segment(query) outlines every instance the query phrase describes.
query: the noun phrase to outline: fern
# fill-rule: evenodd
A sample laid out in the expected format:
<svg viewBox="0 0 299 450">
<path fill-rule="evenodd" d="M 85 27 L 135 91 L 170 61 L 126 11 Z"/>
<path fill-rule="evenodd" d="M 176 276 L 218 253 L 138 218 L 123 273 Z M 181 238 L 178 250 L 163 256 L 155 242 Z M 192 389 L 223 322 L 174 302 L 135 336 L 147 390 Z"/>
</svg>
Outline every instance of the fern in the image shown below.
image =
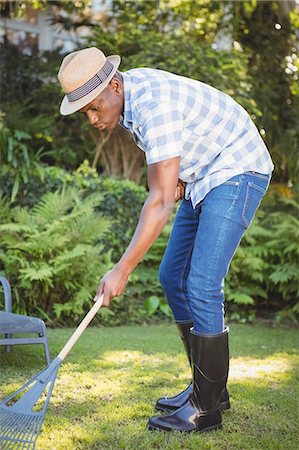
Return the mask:
<svg viewBox="0 0 299 450">
<path fill-rule="evenodd" d="M 47 193 L 36 206 L 31 209 L 21 208 L 13 208 L 10 222 L 0 225 L 0 260 L 5 274 L 10 279 L 12 286 L 17 286 L 18 294 L 14 311 L 32 313 L 38 311 L 43 311 L 43 316 L 52 319 L 75 321 L 89 305 L 98 285 L 99 279 L 111 265 L 109 252 L 104 256 L 100 256 L 103 248 L 101 241 L 111 226 L 110 221 L 95 211 L 103 196 L 96 194 L 87 195 L 83 190 L 71 188 L 59 192 Z"/>
<path fill-rule="evenodd" d="M 254 298 L 251 296 L 245 293 L 240 291 L 236 291 L 236 292 L 230 294 L 229 298 L 227 299 L 232 300 L 237 304 L 246 305 L 253 305 L 254 303 Z"/>
<path fill-rule="evenodd" d="M 285 264 L 284 266 L 280 266 L 272 273 L 271 274 L 269 278 L 273 281 L 274 284 L 285 283 L 286 283 L 293 279 L 297 279 L 298 280 L 299 271 L 298 266 L 290 264 Z"/>
<path fill-rule="evenodd" d="M 32 281 L 36 280 L 40 281 L 44 281 L 47 283 L 51 283 L 52 278 L 53 274 L 53 270 L 46 264 L 41 264 L 40 266 L 35 268 L 31 266 L 26 269 L 20 269 L 20 273 L 25 277 L 23 278 Z"/>
<path fill-rule="evenodd" d="M 253 224 L 245 234 L 240 246 L 233 260 L 226 287 L 227 298 L 236 303 L 259 306 L 263 302 L 271 306 L 273 310 L 281 310 L 290 311 L 293 321 L 298 311 L 297 307 L 299 270 L 298 264 L 299 256 L 299 222 L 298 218 L 299 204 L 295 199 L 281 199 L 275 209 L 281 209 L 267 214 L 263 211 L 259 211 Z"/>
</svg>

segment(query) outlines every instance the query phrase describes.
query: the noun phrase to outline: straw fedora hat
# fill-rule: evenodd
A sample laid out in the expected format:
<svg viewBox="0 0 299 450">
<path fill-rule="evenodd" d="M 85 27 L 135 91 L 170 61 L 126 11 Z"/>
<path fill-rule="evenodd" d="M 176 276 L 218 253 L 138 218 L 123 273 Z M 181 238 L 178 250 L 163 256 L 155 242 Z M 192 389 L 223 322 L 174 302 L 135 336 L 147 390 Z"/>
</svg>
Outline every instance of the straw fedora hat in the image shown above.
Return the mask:
<svg viewBox="0 0 299 450">
<path fill-rule="evenodd" d="M 65 94 L 60 107 L 60 113 L 63 115 L 69 115 L 81 109 L 93 100 L 103 91 L 115 74 L 120 64 L 121 59 L 119 55 L 114 55 L 106 57 L 102 51 L 94 47 L 90 47 L 69 54 L 63 60 L 58 75 L 58 79 Z"/>
</svg>

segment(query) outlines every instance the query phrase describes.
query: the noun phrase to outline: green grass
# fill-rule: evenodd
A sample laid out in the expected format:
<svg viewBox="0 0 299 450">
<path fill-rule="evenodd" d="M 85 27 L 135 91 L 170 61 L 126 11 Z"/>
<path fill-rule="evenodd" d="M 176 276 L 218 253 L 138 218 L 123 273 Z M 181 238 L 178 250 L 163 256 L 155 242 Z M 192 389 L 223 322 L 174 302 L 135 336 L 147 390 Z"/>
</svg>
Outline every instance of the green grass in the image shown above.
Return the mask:
<svg viewBox="0 0 299 450">
<path fill-rule="evenodd" d="M 180 341 L 174 326 L 168 323 L 158 325 L 110 328 L 88 328 L 60 368 L 52 396 L 37 445 L 38 450 L 50 450 L 161 449 L 165 450 L 188 449 L 242 450 L 251 449 L 286 450 L 299 448 L 298 431 L 298 354 L 297 343 L 298 333 L 297 329 L 267 328 L 262 326 L 230 325 L 230 337 L 231 365 L 228 387 L 231 397 L 231 410 L 223 414 L 223 429 L 215 432 L 202 434 L 159 433 L 147 431 L 147 419 L 155 414 L 154 405 L 158 396 L 175 394 L 185 387 L 190 375 Z M 44 365 L 43 348 L 35 346 L 16 346 L 12 354 L 6 354 L 3 347 L 0 348 L 0 394 L 1 400 L 22 385 Z M 52 357 L 56 356 L 73 331 L 69 329 L 49 330 L 49 339 Z"/>
</svg>

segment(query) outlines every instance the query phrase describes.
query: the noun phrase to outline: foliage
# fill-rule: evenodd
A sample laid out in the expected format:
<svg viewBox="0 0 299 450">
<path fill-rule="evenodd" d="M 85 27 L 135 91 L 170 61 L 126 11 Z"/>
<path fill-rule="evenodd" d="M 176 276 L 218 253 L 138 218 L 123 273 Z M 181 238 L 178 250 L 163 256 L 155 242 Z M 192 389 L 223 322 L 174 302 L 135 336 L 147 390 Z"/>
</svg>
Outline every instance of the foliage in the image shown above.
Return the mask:
<svg viewBox="0 0 299 450">
<path fill-rule="evenodd" d="M 139 37 L 152 31 L 163 38 L 170 35 L 180 36 L 184 35 L 191 39 L 201 42 L 206 41 L 212 43 L 216 37 L 218 26 L 225 13 L 222 2 L 211 2 L 207 0 L 198 0 L 196 3 L 190 0 L 178 1 L 166 0 L 162 1 L 158 0 L 139 0 L 133 3 L 123 0 L 113 0 L 111 10 L 108 14 L 107 22 L 108 28 L 117 17 L 117 32 L 124 37 L 127 33 L 127 41 L 130 45 L 126 47 L 132 55 L 132 49 L 141 48 Z"/>
<path fill-rule="evenodd" d="M 298 147 L 298 72 L 299 64 L 296 41 L 299 14 L 294 8 L 289 15 L 282 14 L 282 2 L 182 0 L 140 0 L 133 2 L 114 0 L 95 28 L 91 18 L 87 0 L 49 2 L 42 0 L 31 0 L 27 2 L 1 2 L 2 17 L 23 17 L 30 7 L 54 12 L 51 22 L 58 29 L 76 30 L 81 25 L 90 25 L 92 32 L 88 43 L 99 47 L 107 54 L 119 53 L 123 58 L 121 70 L 144 66 L 156 67 L 201 80 L 231 95 L 249 111 L 258 128 L 262 129 L 276 166 L 274 180 L 279 183 L 273 186 L 236 254 L 226 284 L 228 316 L 243 321 L 253 320 L 256 314 L 271 314 L 279 319 L 288 318 L 295 321 L 298 314 L 296 281 L 298 277 L 298 205 L 295 195 L 299 172 Z M 97 167 L 108 174 L 120 174 L 139 181 L 144 174 L 143 159 L 134 160 L 137 150 L 122 134 L 114 133 L 104 147 L 102 138 L 90 128 L 81 115 L 59 116 L 59 106 L 62 96 L 56 75 L 62 57 L 57 51 L 26 56 L 5 41 L 1 49 L 0 69 L 1 107 L 5 114 L 1 116 L 0 136 L 1 186 L 4 196 L 0 196 L 1 218 L 3 238 L 0 244 L 2 267 L 7 273 L 15 289 L 17 310 L 42 310 L 51 318 L 60 317 L 61 323 L 76 318 L 94 291 L 99 277 L 106 269 L 106 259 L 116 262 L 129 242 L 137 222 L 140 210 L 146 197 L 146 189 L 124 180 L 101 176 L 89 164 L 99 152 L 101 160 Z M 101 310 L 103 324 L 115 324 L 146 321 L 150 318 L 171 316 L 157 278 L 157 272 L 170 232 L 171 222 L 132 275 L 125 296 L 114 300 L 112 307 Z M 58 246 L 70 232 L 66 225 L 79 206 L 76 199 L 80 198 L 82 211 L 99 194 L 99 199 L 85 215 L 110 226 L 108 234 L 101 234 L 100 226 L 91 234 L 87 245 L 78 238 L 79 253 L 73 255 L 75 264 L 67 273 L 74 284 L 65 287 L 63 276 L 55 275 L 63 251 L 72 256 L 73 247 L 70 241 L 63 250 Z M 48 201 L 47 193 L 52 193 L 54 199 L 62 201 L 63 192 L 77 192 L 69 195 L 73 202 L 62 214 L 59 220 L 35 223 L 40 202 Z M 79 270 L 80 253 L 85 244 L 104 258 L 103 265 L 92 264 L 88 255 L 84 270 Z M 32 218 L 32 230 L 22 229 L 21 216 Z M 18 248 L 19 239 L 23 246 L 42 245 L 31 254 Z M 231 37 L 232 48 L 225 50 L 221 47 L 223 37 Z M 43 247 L 43 237 L 52 236 L 52 250 Z M 43 275 L 45 279 L 31 281 L 30 269 Z M 85 301 L 79 294 L 83 285 L 90 292 Z M 21 227 L 17 232 L 4 228 L 8 225 Z M 74 305 L 65 294 L 76 298 Z M 52 296 L 45 296 L 48 289 Z M 287 195 L 289 200 L 280 200 Z"/>
<path fill-rule="evenodd" d="M 170 3 L 150 2 L 138 2 L 134 3 L 120 1 L 113 2 L 114 8 L 109 19 L 113 22 L 94 30 L 89 42 L 97 46 L 107 53 L 119 53 L 123 59 L 121 69 L 126 70 L 136 67 L 154 67 L 203 81 L 231 95 L 245 107 L 251 114 L 258 115 L 260 112 L 252 95 L 252 84 L 254 80 L 248 75 L 247 68 L 248 63 L 246 54 L 236 50 L 226 51 L 220 51 L 211 45 L 216 35 L 215 18 L 219 18 L 211 4 L 207 10 L 207 2 L 199 2 L 204 10 L 200 10 L 200 5 L 190 4 L 190 8 L 173 4 L 173 11 Z M 201 11 L 202 15 L 200 22 L 200 26 L 196 26 L 196 19 Z M 204 29 L 213 23 L 213 32 Z M 152 19 L 155 14 L 157 19 Z M 188 13 L 193 15 L 188 17 Z M 190 30 L 185 32 L 186 28 Z"/>
<path fill-rule="evenodd" d="M 262 2 L 243 2 L 229 2 L 229 7 L 232 19 L 232 31 L 233 37 L 241 46 L 248 57 L 248 75 L 255 80 L 252 86 L 252 95 L 262 113 L 255 119 L 259 127 L 265 129 L 265 138 L 275 162 L 276 168 L 274 175 L 274 180 L 286 183 L 298 184 L 299 174 L 298 152 L 299 148 L 299 100 L 298 79 L 299 61 L 297 40 L 298 21 L 299 13 L 297 7 L 288 14 L 284 14 L 283 2 L 274 1 Z"/>
<path fill-rule="evenodd" d="M 171 317 L 171 310 L 168 304 L 167 303 L 156 296 L 151 296 L 145 301 L 145 305 L 148 316 L 150 316 L 156 312 L 158 310 L 162 311 L 163 312 L 167 315 Z"/>
<path fill-rule="evenodd" d="M 28 143 L 33 153 L 42 147 L 44 151 L 42 162 L 68 168 L 76 168 L 85 157 L 89 157 L 88 150 L 92 149 L 92 143 L 88 132 L 84 129 L 85 123 L 80 115 L 74 115 L 62 117 L 59 112 L 59 107 L 62 97 L 57 77 L 58 68 L 61 61 L 61 56 L 57 51 L 45 52 L 41 55 L 23 55 L 14 45 L 6 45 L 0 48 L 0 71 L 1 109 L 4 114 L 5 125 L 12 133 L 16 130 L 26 133 L 31 137 Z"/>
<path fill-rule="evenodd" d="M 299 272 L 297 263 L 299 250 L 298 200 L 283 198 L 274 190 L 270 190 L 252 225 L 246 233 L 232 263 L 226 282 L 227 312 L 230 318 L 240 321 L 253 321 L 257 315 L 290 320 L 294 322 L 298 321 L 298 282 Z M 155 243 L 131 276 L 125 295 L 117 303 L 113 308 L 113 312 L 118 312 L 107 323 L 121 323 L 126 315 L 128 303 L 133 305 L 128 320 L 135 320 L 140 321 L 146 311 L 149 316 L 162 313 L 172 318 L 169 308 L 165 303 L 164 295 L 157 277 L 158 271 L 170 233 L 172 224 L 171 220 Z M 108 209 L 102 210 L 112 219 L 118 217 L 121 222 L 117 222 L 118 232 L 109 237 L 109 244 L 113 250 L 113 260 L 116 262 L 128 244 L 135 228 L 145 192 L 140 196 L 140 203 L 136 202 L 136 208 L 130 210 L 129 219 L 125 207 L 119 215 L 113 208 L 114 202 L 114 197 L 124 190 L 115 188 L 123 186 L 123 181 L 112 180 L 108 182 L 104 178 L 101 190 L 108 201 L 112 196 L 112 200 L 106 203 Z M 113 194 L 106 194 L 106 188 L 113 187 Z M 113 206 L 110 213 L 108 204 Z M 131 193 L 128 198 L 134 200 Z"/>
<path fill-rule="evenodd" d="M 97 187 L 103 196 L 103 201 L 99 207 L 99 211 L 104 215 L 114 222 L 113 229 L 105 246 L 106 251 L 111 250 L 113 261 L 117 262 L 124 250 L 128 245 L 133 235 L 133 231 L 136 227 L 141 209 L 146 198 L 146 191 L 143 186 L 139 186 L 128 180 L 124 180 L 106 177 L 101 177 L 97 183 Z"/>
<path fill-rule="evenodd" d="M 230 318 L 240 321 L 253 321 L 257 315 L 296 321 L 298 316 L 297 289 L 298 269 L 296 265 L 298 258 L 298 202 L 295 197 L 283 200 L 280 193 L 271 188 L 253 223 L 245 235 L 232 263 L 226 282 L 227 313 Z M 40 197 L 48 192 L 60 190 L 73 189 L 80 191 L 81 198 L 88 201 L 89 195 L 100 195 L 101 199 L 95 206 L 96 212 L 110 223 L 109 233 L 100 236 L 101 255 L 110 254 L 112 263 L 116 263 L 129 243 L 137 223 L 140 211 L 147 195 L 145 188 L 130 181 L 100 176 L 86 161 L 75 171 L 70 173 L 55 167 L 45 167 L 43 182 L 36 176 L 30 177 L 28 185 L 20 185 L 20 190 L 14 204 L 20 203 L 29 210 L 33 210 L 40 201 Z M 125 294 L 112 302 L 112 307 L 101 310 L 103 324 L 141 323 L 152 319 L 172 317 L 158 279 L 158 270 L 169 236 L 172 224 L 171 219 L 161 235 L 130 277 Z M 1 199 L 2 224 L 13 222 L 12 215 L 18 214 L 18 207 L 11 207 Z M 14 275 L 19 265 L 9 268 L 14 284 L 19 284 Z M 99 266 L 94 282 L 95 284 L 104 273 Z M 12 184 L 5 181 L 6 195 L 9 195 Z M 55 302 L 64 304 L 65 300 L 63 296 Z M 37 298 L 39 308 L 44 307 Z"/>
<path fill-rule="evenodd" d="M 282 2 L 224 1 L 190 0 L 178 1 L 166 0 L 140 1 L 113 0 L 107 7 L 107 14 L 103 13 L 96 27 L 88 8 L 88 2 L 84 0 L 73 3 L 65 1 L 51 2 L 33 0 L 29 2 L 2 2 L 3 15 L 24 14 L 27 7 L 44 8 L 48 5 L 53 24 L 69 30 L 78 28 L 80 24 L 86 26 L 90 25 L 91 35 L 87 43 L 100 47 L 107 53 L 119 53 L 123 56 L 122 70 L 140 66 L 150 66 L 168 70 L 206 82 L 231 95 L 247 109 L 263 135 L 274 159 L 276 170 L 274 176 L 275 181 L 294 185 L 298 183 L 299 165 L 297 156 L 298 152 L 299 106 L 298 75 L 299 61 L 296 44 L 296 27 L 298 23 L 298 11 L 292 9 L 288 15 L 283 12 Z M 5 45 L 1 50 L 1 79 L 2 107 L 5 112 L 8 126 L 13 132 L 17 129 L 29 134 L 34 138 L 30 143 L 35 150 L 41 146 L 52 153 L 42 161 L 73 169 L 86 158 L 92 160 L 95 152 L 101 147 L 102 139 L 90 131 L 79 116 L 59 117 L 58 106 L 62 97 L 56 76 L 61 57 L 57 52 L 28 56 L 22 55 L 11 46 Z M 113 134 L 110 140 L 101 153 L 98 167 L 110 174 L 125 174 L 133 179 L 135 174 L 126 170 L 136 149 L 126 150 L 134 145 L 129 142 L 123 145 L 124 140 Z M 138 174 L 137 181 L 141 180 L 142 162 L 141 157 L 134 172 Z M 232 49 L 222 50 L 222 43 L 227 37 L 232 43 Z M 124 164 L 115 170 L 116 156 L 119 152 Z M 56 14 L 62 7 L 63 14 Z"/>
<path fill-rule="evenodd" d="M 21 183 L 17 198 L 14 204 L 19 203 L 26 209 L 34 211 L 36 206 L 42 201 L 40 197 L 47 196 L 47 192 L 69 189 L 79 190 L 84 203 L 88 201 L 89 195 L 100 196 L 101 200 L 95 205 L 95 209 L 111 226 L 108 233 L 100 236 L 101 255 L 109 255 L 114 263 L 118 261 L 123 251 L 129 243 L 138 220 L 139 213 L 146 198 L 146 189 L 129 181 L 105 177 L 98 177 L 96 170 L 91 168 L 86 160 L 77 170 L 71 173 L 55 167 L 45 167 L 43 181 L 41 182 L 37 175 L 30 177 L 28 184 Z M 146 259 L 131 276 L 126 293 L 123 297 L 114 300 L 111 309 L 103 308 L 100 312 L 103 324 L 116 324 L 147 321 L 151 313 L 149 296 L 159 295 L 159 304 L 155 311 L 155 317 L 170 316 L 169 308 L 164 299 L 157 277 L 156 267 L 163 254 L 169 233 L 169 225 L 164 231 L 162 237 L 155 244 Z M 8 212 L 2 216 L 2 224 L 10 223 L 14 214 L 18 214 L 18 207 L 8 208 L 8 204 L 2 199 L 1 209 Z M 4 266 L 3 268 L 14 285 L 19 282 L 15 275 L 19 266 L 12 263 L 11 267 Z M 64 301 L 64 295 L 60 300 L 56 299 L 55 314 L 59 309 L 58 303 L 61 301 L 64 314 L 61 320 L 67 320 L 73 313 L 65 311 Z M 95 265 L 98 267 L 94 281 L 94 290 L 99 279 L 105 272 L 104 266 Z M 6 194 L 9 195 L 12 185 L 12 179 L 5 179 Z M 44 308 L 38 295 L 35 305 Z M 90 268 L 84 264 L 84 272 Z M 90 240 L 96 238 L 98 231 L 94 237 L 90 236 Z M 77 284 L 82 282 L 82 275 Z M 56 238 L 58 242 L 58 229 L 57 234 Z M 63 239 L 63 228 L 61 237 Z"/>
<path fill-rule="evenodd" d="M 14 203 L 23 206 L 33 207 L 40 199 L 42 195 L 48 192 L 53 192 L 67 186 L 79 189 L 84 189 L 89 192 L 99 192 L 102 196 L 102 200 L 97 206 L 97 210 L 113 221 L 113 228 L 109 234 L 109 239 L 105 245 L 104 251 L 112 251 L 112 258 L 115 263 L 120 257 L 123 249 L 129 244 L 132 232 L 137 224 L 139 213 L 146 198 L 146 189 L 128 180 L 119 179 L 111 177 L 99 176 L 96 170 L 91 168 L 88 161 L 84 160 L 82 164 L 73 172 L 66 171 L 61 168 L 53 166 L 47 166 L 43 168 L 43 176 L 41 180 L 37 173 L 32 172 L 30 178 L 27 183 L 21 182 L 18 194 Z M 2 186 L 4 194 L 9 197 L 13 187 L 13 178 L 6 174 L 2 177 Z"/>
<path fill-rule="evenodd" d="M 145 188 L 127 180 L 123 180 L 110 177 L 96 177 L 93 169 L 85 162 L 74 174 L 71 183 L 101 192 L 103 199 L 97 210 L 112 222 L 113 226 L 102 242 L 104 252 L 111 252 L 111 258 L 114 263 L 118 261 L 131 239 L 138 221 L 140 212 L 147 195 Z M 122 297 L 113 300 L 111 309 L 101 310 L 102 322 L 108 324 L 120 324 L 147 321 L 155 312 L 155 317 L 171 316 L 169 306 L 165 301 L 164 296 L 157 277 L 157 271 L 164 252 L 171 228 L 171 221 L 163 231 L 161 236 L 155 243 L 131 276 L 125 293 Z"/>
<path fill-rule="evenodd" d="M 265 218 L 264 227 L 272 229 L 272 235 L 266 245 L 266 255 L 270 273 L 266 284 L 269 292 L 275 297 L 279 297 L 275 301 L 280 301 L 279 296 L 289 308 L 288 308 L 292 318 L 298 317 L 299 307 L 298 299 L 299 293 L 298 281 L 299 277 L 299 269 L 298 265 L 299 255 L 299 202 L 293 199 L 289 199 L 284 201 L 280 200 L 288 210 L 287 212 L 280 210 L 273 212 L 270 216 Z M 280 309 L 281 305 L 277 302 L 275 308 Z"/>
<path fill-rule="evenodd" d="M 140 211 L 146 198 L 146 191 L 144 187 L 136 185 L 132 181 L 105 177 L 98 177 L 96 170 L 91 168 L 86 160 L 82 165 L 72 174 L 56 167 L 45 167 L 43 181 L 36 175 L 30 177 L 28 184 L 22 183 L 15 202 L 22 205 L 23 209 L 34 211 L 36 206 L 47 197 L 47 192 L 53 192 L 63 189 L 74 189 L 79 192 L 85 204 L 90 195 L 100 196 L 100 200 L 95 206 L 96 212 L 110 224 L 109 232 L 100 237 L 101 255 L 108 255 L 115 264 L 129 243 L 137 223 Z M 151 296 L 158 296 L 159 304 L 155 310 L 155 317 L 170 316 L 169 306 L 165 302 L 162 291 L 157 278 L 157 267 L 162 257 L 169 234 L 170 224 L 163 232 L 161 238 L 156 242 L 148 255 L 131 276 L 125 296 L 114 300 L 111 309 L 103 309 L 99 312 L 102 317 L 102 323 L 109 324 L 116 324 L 146 321 L 151 314 Z M 3 197 L 1 208 L 4 213 L 7 209 L 7 213 L 2 216 L 2 224 L 12 222 L 12 214 L 18 214 L 18 207 L 9 208 Z M 11 268 L 3 267 L 14 285 L 18 281 L 14 275 L 20 267 L 13 262 Z M 4 182 L 6 195 L 9 195 L 12 188 L 12 180 L 5 177 Z M 94 282 L 95 284 L 104 273 L 104 268 L 98 267 Z M 60 301 L 64 310 L 64 297 L 56 300 L 57 306 Z M 44 308 L 38 296 L 35 305 Z M 56 241 L 58 241 L 58 232 L 64 233 L 63 229 L 57 231 Z M 84 272 L 89 268 L 84 263 Z M 64 317 L 70 316 L 70 312 L 66 312 Z M 56 311 L 61 307 L 56 306 Z M 90 240 L 96 237 L 90 236 Z"/>
<path fill-rule="evenodd" d="M 294 322 L 298 322 L 298 297 L 299 291 L 298 287 L 299 269 L 298 265 L 299 251 L 299 222 L 298 218 L 299 204 L 297 199 L 279 199 L 279 208 L 268 212 L 264 210 L 258 211 L 257 216 L 249 229 L 245 234 L 242 242 L 232 262 L 226 285 L 227 300 L 234 303 L 234 307 L 228 303 L 227 307 L 231 317 L 240 318 L 240 309 L 235 307 L 239 305 L 244 309 L 243 318 L 248 317 L 252 321 L 256 311 L 264 315 L 280 318 L 288 319 Z"/>
<path fill-rule="evenodd" d="M 160 284 L 158 278 L 158 271 L 167 243 L 170 234 L 172 223 L 172 219 L 165 227 L 160 236 L 156 241 L 132 274 L 130 278 L 130 282 L 123 297 L 125 302 L 129 299 L 134 299 L 138 303 L 143 298 L 143 303 L 141 312 L 145 311 L 145 316 L 159 318 L 165 317 L 165 319 L 173 317 L 169 306 L 165 298 Z"/>
<path fill-rule="evenodd" d="M 100 27 L 94 29 L 89 42 L 101 48 L 107 53 L 117 53 L 123 56 L 122 71 L 133 67 L 148 66 L 164 69 L 183 75 L 202 80 L 231 95 L 246 108 L 262 133 L 274 159 L 276 170 L 274 179 L 278 182 L 297 184 L 299 173 L 298 153 L 299 107 L 298 75 L 299 63 L 296 32 L 298 21 L 298 10 L 292 10 L 289 15 L 283 13 L 282 2 L 274 1 L 265 2 L 249 1 L 208 2 L 204 0 L 195 1 L 148 1 L 128 2 L 124 0 L 114 0 L 110 11 Z M 232 39 L 232 48 L 228 50 L 221 50 L 221 40 Z"/>
<path fill-rule="evenodd" d="M 260 114 L 260 112 L 252 95 L 252 89 L 253 81 L 247 73 L 247 66 L 248 62 L 246 56 L 238 51 L 218 51 L 203 43 L 200 47 L 183 36 L 179 38 L 169 36 L 165 42 L 161 42 L 156 36 L 152 39 L 146 39 L 140 53 L 127 58 L 126 63 L 126 67 L 136 67 L 147 66 L 169 71 L 205 82 L 230 95 L 247 109 L 250 114 L 255 117 Z M 186 65 L 186 53 L 190 62 Z M 179 44 L 180 51 L 176 52 Z"/>
<path fill-rule="evenodd" d="M 96 290 L 100 276 L 109 266 L 109 253 L 101 254 L 102 247 L 99 243 L 109 228 L 109 221 L 95 211 L 102 198 L 99 192 L 87 195 L 82 203 L 83 192 L 76 189 L 67 188 L 59 192 L 45 194 L 37 204 L 32 209 L 16 207 L 12 210 L 11 220 L 0 225 L 1 242 L 0 247 L 0 267 L 10 281 L 14 289 L 14 307 L 16 312 L 25 313 L 32 313 L 37 312 L 49 319 L 55 319 L 66 321 L 70 316 L 72 320 L 77 320 L 90 305 L 90 301 Z"/>
<path fill-rule="evenodd" d="M 68 0 L 27 0 L 23 1 L 15 0 L 2 0 L 0 6 L 1 17 L 12 18 L 23 18 L 30 9 L 37 9 L 44 10 L 51 6 L 56 6 L 63 7 L 66 12 L 72 13 L 76 8 L 81 14 L 85 10 L 90 3 L 90 0 L 76 0 L 75 4 L 74 4 Z"/>
<path fill-rule="evenodd" d="M 6 127 L 3 119 L 0 115 L 0 159 L 1 163 L 0 172 L 0 176 L 8 175 L 9 178 L 14 182 L 11 191 L 11 201 L 14 201 L 18 193 L 21 180 L 26 185 L 33 171 L 37 173 L 42 181 L 43 175 L 42 166 L 40 165 L 40 161 L 42 154 L 43 147 L 34 152 L 28 143 L 33 138 L 28 133 L 17 129 L 11 130 Z"/>
</svg>

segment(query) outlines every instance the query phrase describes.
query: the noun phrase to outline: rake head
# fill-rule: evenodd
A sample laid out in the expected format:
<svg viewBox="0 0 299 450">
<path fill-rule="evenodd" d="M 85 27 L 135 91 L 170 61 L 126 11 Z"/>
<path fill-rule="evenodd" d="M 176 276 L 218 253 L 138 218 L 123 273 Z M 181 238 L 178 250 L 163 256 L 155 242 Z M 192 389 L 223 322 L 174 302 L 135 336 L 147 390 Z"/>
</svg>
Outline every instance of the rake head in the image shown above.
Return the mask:
<svg viewBox="0 0 299 450">
<path fill-rule="evenodd" d="M 24 414 L 11 411 L 9 407 L 1 405 L 0 408 L 0 421 L 1 427 L 0 446 L 1 450 L 15 450 L 19 449 L 34 450 L 37 437 L 42 424 L 43 418 L 40 414 L 32 415 L 34 414 Z"/>
<path fill-rule="evenodd" d="M 0 404 L 0 450 L 34 450 L 36 442 L 46 411 L 47 406 L 51 396 L 59 366 L 61 361 L 58 357 L 48 367 L 35 376 L 17 391 L 12 394 Z M 39 410 L 35 411 L 36 406 Z"/>
<path fill-rule="evenodd" d="M 3 401 L 0 405 L 0 450 L 34 450 L 36 441 L 41 427 L 52 392 L 59 367 L 62 362 L 82 334 L 101 306 L 103 301 L 103 293 L 100 297 L 96 296 L 94 305 L 92 307 L 58 355 L 48 367 L 35 376 L 22 387 Z"/>
</svg>

